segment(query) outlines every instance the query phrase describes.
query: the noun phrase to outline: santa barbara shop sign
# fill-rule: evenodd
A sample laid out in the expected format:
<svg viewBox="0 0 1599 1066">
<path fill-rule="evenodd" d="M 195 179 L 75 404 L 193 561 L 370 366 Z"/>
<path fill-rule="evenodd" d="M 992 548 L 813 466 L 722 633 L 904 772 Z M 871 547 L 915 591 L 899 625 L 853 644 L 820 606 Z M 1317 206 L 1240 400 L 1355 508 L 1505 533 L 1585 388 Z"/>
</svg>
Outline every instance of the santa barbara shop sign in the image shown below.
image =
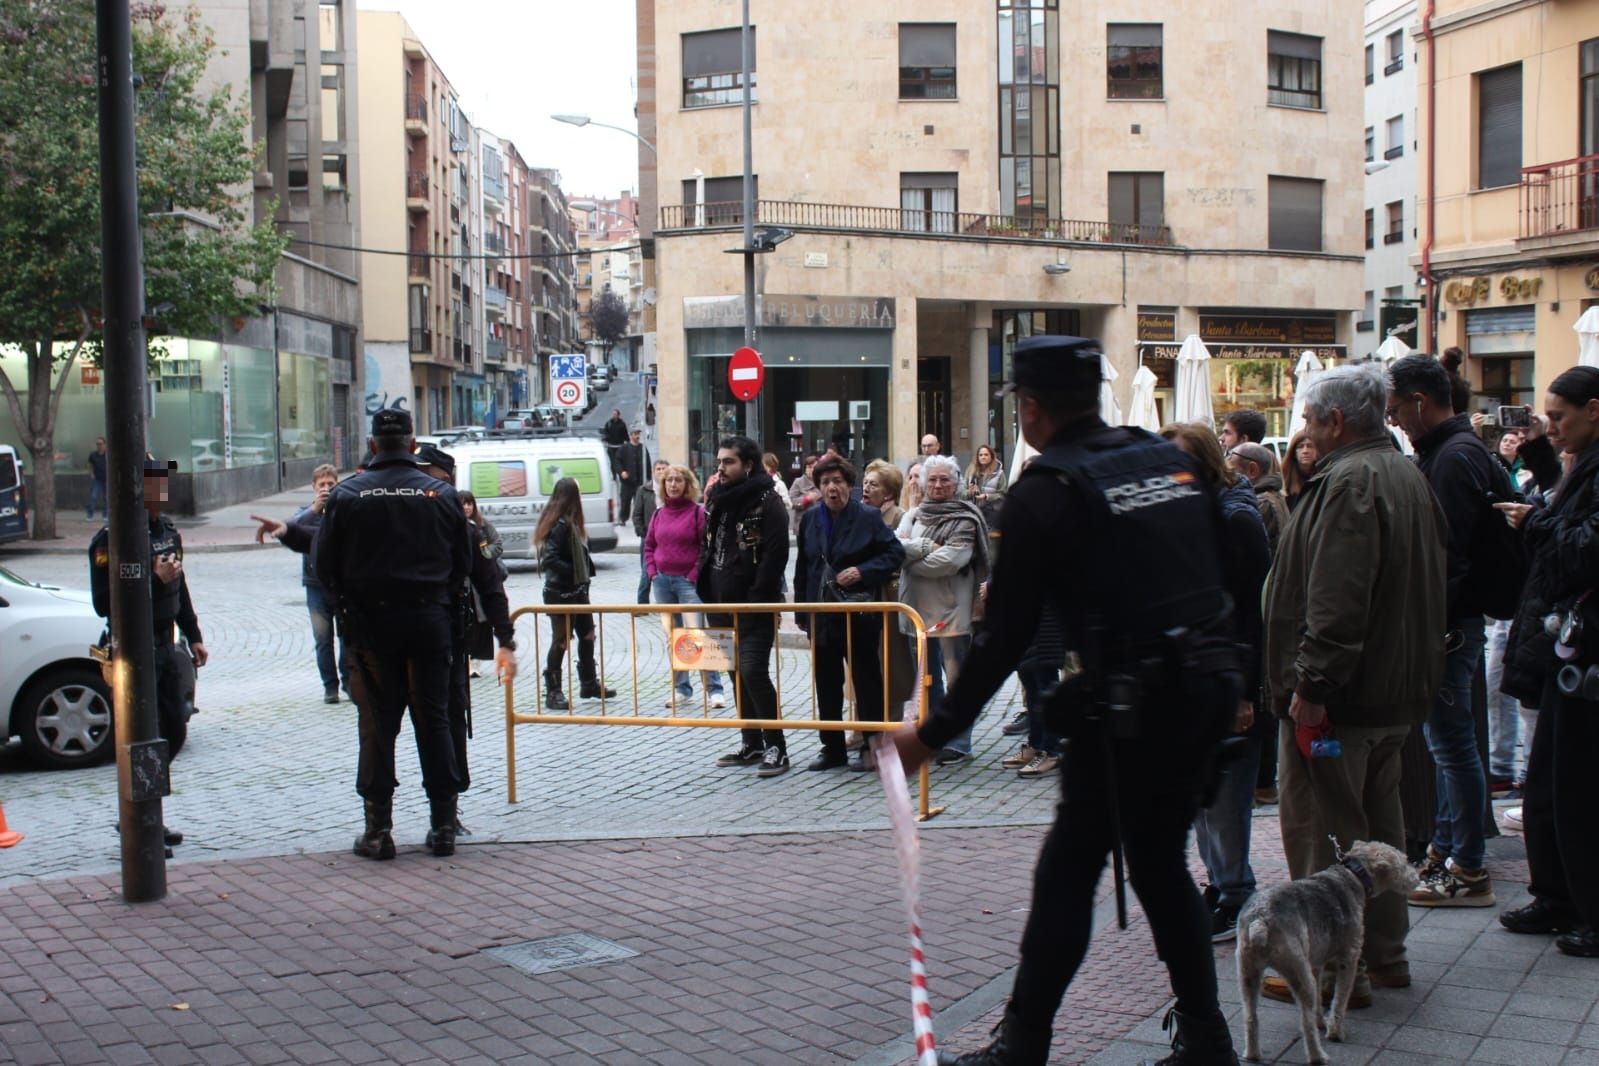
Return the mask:
<svg viewBox="0 0 1599 1066">
<path fill-rule="evenodd" d="M 1539 294 L 1542 278 L 1505 275 L 1495 284 L 1487 277 L 1463 278 L 1448 282 L 1442 290 L 1445 303 L 1468 306 L 1487 301 L 1491 292 L 1497 290 L 1502 300 L 1509 302 L 1520 302 L 1536 299 Z M 1596 276 L 1597 271 L 1589 273 L 1589 285 L 1593 286 Z"/>
</svg>

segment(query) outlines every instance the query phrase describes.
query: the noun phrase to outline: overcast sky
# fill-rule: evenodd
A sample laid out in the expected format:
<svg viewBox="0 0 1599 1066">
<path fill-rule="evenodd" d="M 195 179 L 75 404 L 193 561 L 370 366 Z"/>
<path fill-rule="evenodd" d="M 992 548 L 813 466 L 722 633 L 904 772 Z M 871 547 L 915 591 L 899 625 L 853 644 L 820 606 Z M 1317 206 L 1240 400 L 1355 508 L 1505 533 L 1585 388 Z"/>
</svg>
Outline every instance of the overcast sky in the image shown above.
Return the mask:
<svg viewBox="0 0 1599 1066">
<path fill-rule="evenodd" d="M 450 80 L 474 124 L 514 143 L 529 165 L 559 169 L 567 195 L 613 196 L 637 183 L 637 141 L 623 133 L 596 127 L 579 128 L 551 121 L 551 113 L 586 113 L 596 121 L 636 129 L 633 113 L 636 68 L 634 0 L 583 0 L 579 4 L 554 0 L 359 0 L 358 8 L 400 12 Z"/>
</svg>

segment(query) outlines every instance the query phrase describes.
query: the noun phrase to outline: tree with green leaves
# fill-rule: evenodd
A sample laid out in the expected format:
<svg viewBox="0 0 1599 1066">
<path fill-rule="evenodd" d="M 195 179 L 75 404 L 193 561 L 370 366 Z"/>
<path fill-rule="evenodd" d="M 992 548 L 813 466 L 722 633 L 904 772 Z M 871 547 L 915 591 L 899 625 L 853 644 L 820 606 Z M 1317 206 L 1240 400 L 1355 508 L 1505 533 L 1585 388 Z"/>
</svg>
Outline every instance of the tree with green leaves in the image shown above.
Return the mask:
<svg viewBox="0 0 1599 1066">
<path fill-rule="evenodd" d="M 94 0 L 0 0 L 0 343 L 20 349 L 26 368 L 25 397 L 0 365 L 0 387 L 32 463 L 34 539 L 55 538 L 54 435 L 63 387 L 80 359 L 98 362 L 103 355 L 101 219 Z M 147 326 L 165 336 L 216 336 L 222 319 L 252 316 L 271 298 L 273 270 L 288 241 L 268 219 L 252 226 L 247 202 L 256 156 L 247 106 L 234 102 L 227 86 L 205 90 L 200 81 L 216 44 L 193 8 L 175 16 L 157 4 L 134 4 L 133 63 L 137 88 L 135 125 Z"/>
<path fill-rule="evenodd" d="M 593 300 L 590 310 L 591 335 L 601 342 L 607 357 L 616 343 L 628 334 L 629 313 L 625 301 L 613 290 L 606 288 Z"/>
</svg>

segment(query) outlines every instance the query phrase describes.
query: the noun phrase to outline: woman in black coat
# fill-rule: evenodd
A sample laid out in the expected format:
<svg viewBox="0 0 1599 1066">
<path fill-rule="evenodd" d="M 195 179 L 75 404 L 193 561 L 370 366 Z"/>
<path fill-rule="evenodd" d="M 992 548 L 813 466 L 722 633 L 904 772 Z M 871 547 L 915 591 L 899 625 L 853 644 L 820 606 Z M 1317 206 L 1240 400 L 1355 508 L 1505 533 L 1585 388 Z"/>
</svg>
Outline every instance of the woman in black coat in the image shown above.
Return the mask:
<svg viewBox="0 0 1599 1066">
<path fill-rule="evenodd" d="M 556 482 L 533 535 L 544 577 L 543 599 L 546 604 L 588 604 L 590 583 L 595 568 L 588 546 L 579 486 L 575 480 L 567 476 Z M 582 613 L 552 618 L 552 634 L 544 674 L 547 707 L 561 711 L 571 707 L 561 687 L 562 668 L 573 631 L 578 637 L 578 670 L 581 698 L 612 698 L 618 693 L 604 686 L 598 675 L 594 654 L 595 628 L 593 614 Z"/>
<path fill-rule="evenodd" d="M 816 464 L 814 478 L 821 494 L 821 505 L 806 510 L 798 532 L 794 585 L 796 602 L 877 601 L 904 561 L 904 548 L 877 510 L 851 499 L 857 474 L 849 462 L 831 455 Z M 819 717 L 828 721 L 842 721 L 844 675 L 848 659 L 858 721 L 885 720 L 882 613 L 864 610 L 858 614 L 797 614 L 796 621 L 812 638 Z M 872 767 L 871 760 L 862 752 L 851 762 L 846 755 L 844 733 L 824 730 L 821 734 L 822 750 L 806 768 L 815 772 L 848 765 L 860 771 Z"/>
<path fill-rule="evenodd" d="M 1519 503 L 1495 504 L 1523 534 L 1530 565 L 1520 609 L 1512 625 L 1505 656 L 1503 692 L 1540 707 L 1524 783 L 1523 821 L 1531 878 L 1532 903 L 1500 915 L 1500 923 L 1515 933 L 1558 934 L 1557 948 L 1570 956 L 1599 957 L 1599 810 L 1599 775 L 1593 770 L 1599 751 L 1599 582 L 1599 369 L 1579 366 L 1556 377 L 1546 397 L 1550 442 L 1572 457 L 1570 468 L 1542 509 Z"/>
</svg>

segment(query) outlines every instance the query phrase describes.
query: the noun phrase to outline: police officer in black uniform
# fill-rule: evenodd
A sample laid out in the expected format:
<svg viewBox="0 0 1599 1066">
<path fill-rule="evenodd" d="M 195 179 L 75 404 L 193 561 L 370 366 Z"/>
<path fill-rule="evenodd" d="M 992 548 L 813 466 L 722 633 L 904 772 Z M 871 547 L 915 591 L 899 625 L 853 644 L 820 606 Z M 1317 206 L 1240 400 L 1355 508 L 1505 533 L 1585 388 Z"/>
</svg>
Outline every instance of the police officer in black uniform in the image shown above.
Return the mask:
<svg viewBox="0 0 1599 1066">
<path fill-rule="evenodd" d="M 514 678 L 516 671 L 514 631 L 510 619 L 503 577 L 489 541 L 479 525 L 467 523 L 471 545 L 471 568 L 467 579 L 456 593 L 452 614 L 452 639 L 448 718 L 461 792 L 471 787 L 466 748 L 471 726 L 470 663 L 479 632 L 486 626 L 499 645 L 495 671 L 502 681 Z M 415 456 L 425 473 L 454 485 L 455 461 L 450 454 L 429 443 L 420 447 Z M 454 831 L 458 836 L 466 833 L 457 813 Z M 429 846 L 437 844 L 436 833 L 430 833 Z"/>
<path fill-rule="evenodd" d="M 172 464 L 147 458 L 144 463 L 143 494 L 151 544 L 151 592 L 158 720 L 163 726 L 185 715 L 186 690 L 190 672 L 180 658 L 185 653 L 177 643 L 175 629 L 189 641 L 189 654 L 195 667 L 204 666 L 208 657 L 183 570 L 183 548 L 181 535 L 162 508 L 168 496 L 168 475 Z M 100 617 L 109 617 L 110 599 L 109 560 L 109 527 L 103 525 L 88 547 L 91 566 L 91 593 L 94 610 Z M 171 858 L 171 848 L 181 843 L 184 835 L 163 826 L 167 857 Z"/>
<path fill-rule="evenodd" d="M 372 859 L 393 859 L 392 798 L 396 787 L 394 745 L 405 710 L 409 704 L 431 813 L 433 855 L 454 854 L 456 797 L 460 784 L 448 719 L 451 617 L 455 596 L 471 567 L 466 518 L 453 487 L 421 471 L 412 454 L 416 447 L 411 416 L 403 410 L 383 409 L 373 414 L 368 445 L 371 456 L 363 472 L 339 484 L 329 496 L 316 543 L 315 566 L 318 579 L 333 593 L 353 663 L 350 687 L 359 711 L 360 747 L 357 790 L 364 800 L 365 832 L 355 841 L 355 854 Z"/>
<path fill-rule="evenodd" d="M 1088 947 L 1095 890 L 1119 825 L 1132 885 L 1141 901 L 1176 995 L 1174 1050 L 1163 1066 L 1236 1066 L 1230 1033 L 1219 1007 L 1208 917 L 1185 863 L 1186 840 L 1215 751 L 1235 710 L 1238 679 L 1235 650 L 1225 637 L 1231 608 L 1223 588 L 1219 512 L 1187 455 L 1143 430 L 1106 426 L 1097 415 L 1101 373 L 1101 345 L 1081 338 L 1050 336 L 1025 339 L 1014 349 L 1013 384 L 1022 435 L 1040 453 L 1010 489 L 998 526 L 1004 545 L 989 587 L 985 622 L 946 701 L 918 728 L 911 726 L 893 737 L 907 771 L 917 768 L 975 719 L 1027 649 L 1046 603 L 1064 620 L 1071 655 L 1046 712 L 1068 738 L 1061 776 L 1063 798 L 1040 856 L 1011 1002 L 990 1046 L 953 1060 L 963 1066 L 1032 1066 L 1046 1062 L 1054 1014 Z"/>
</svg>

